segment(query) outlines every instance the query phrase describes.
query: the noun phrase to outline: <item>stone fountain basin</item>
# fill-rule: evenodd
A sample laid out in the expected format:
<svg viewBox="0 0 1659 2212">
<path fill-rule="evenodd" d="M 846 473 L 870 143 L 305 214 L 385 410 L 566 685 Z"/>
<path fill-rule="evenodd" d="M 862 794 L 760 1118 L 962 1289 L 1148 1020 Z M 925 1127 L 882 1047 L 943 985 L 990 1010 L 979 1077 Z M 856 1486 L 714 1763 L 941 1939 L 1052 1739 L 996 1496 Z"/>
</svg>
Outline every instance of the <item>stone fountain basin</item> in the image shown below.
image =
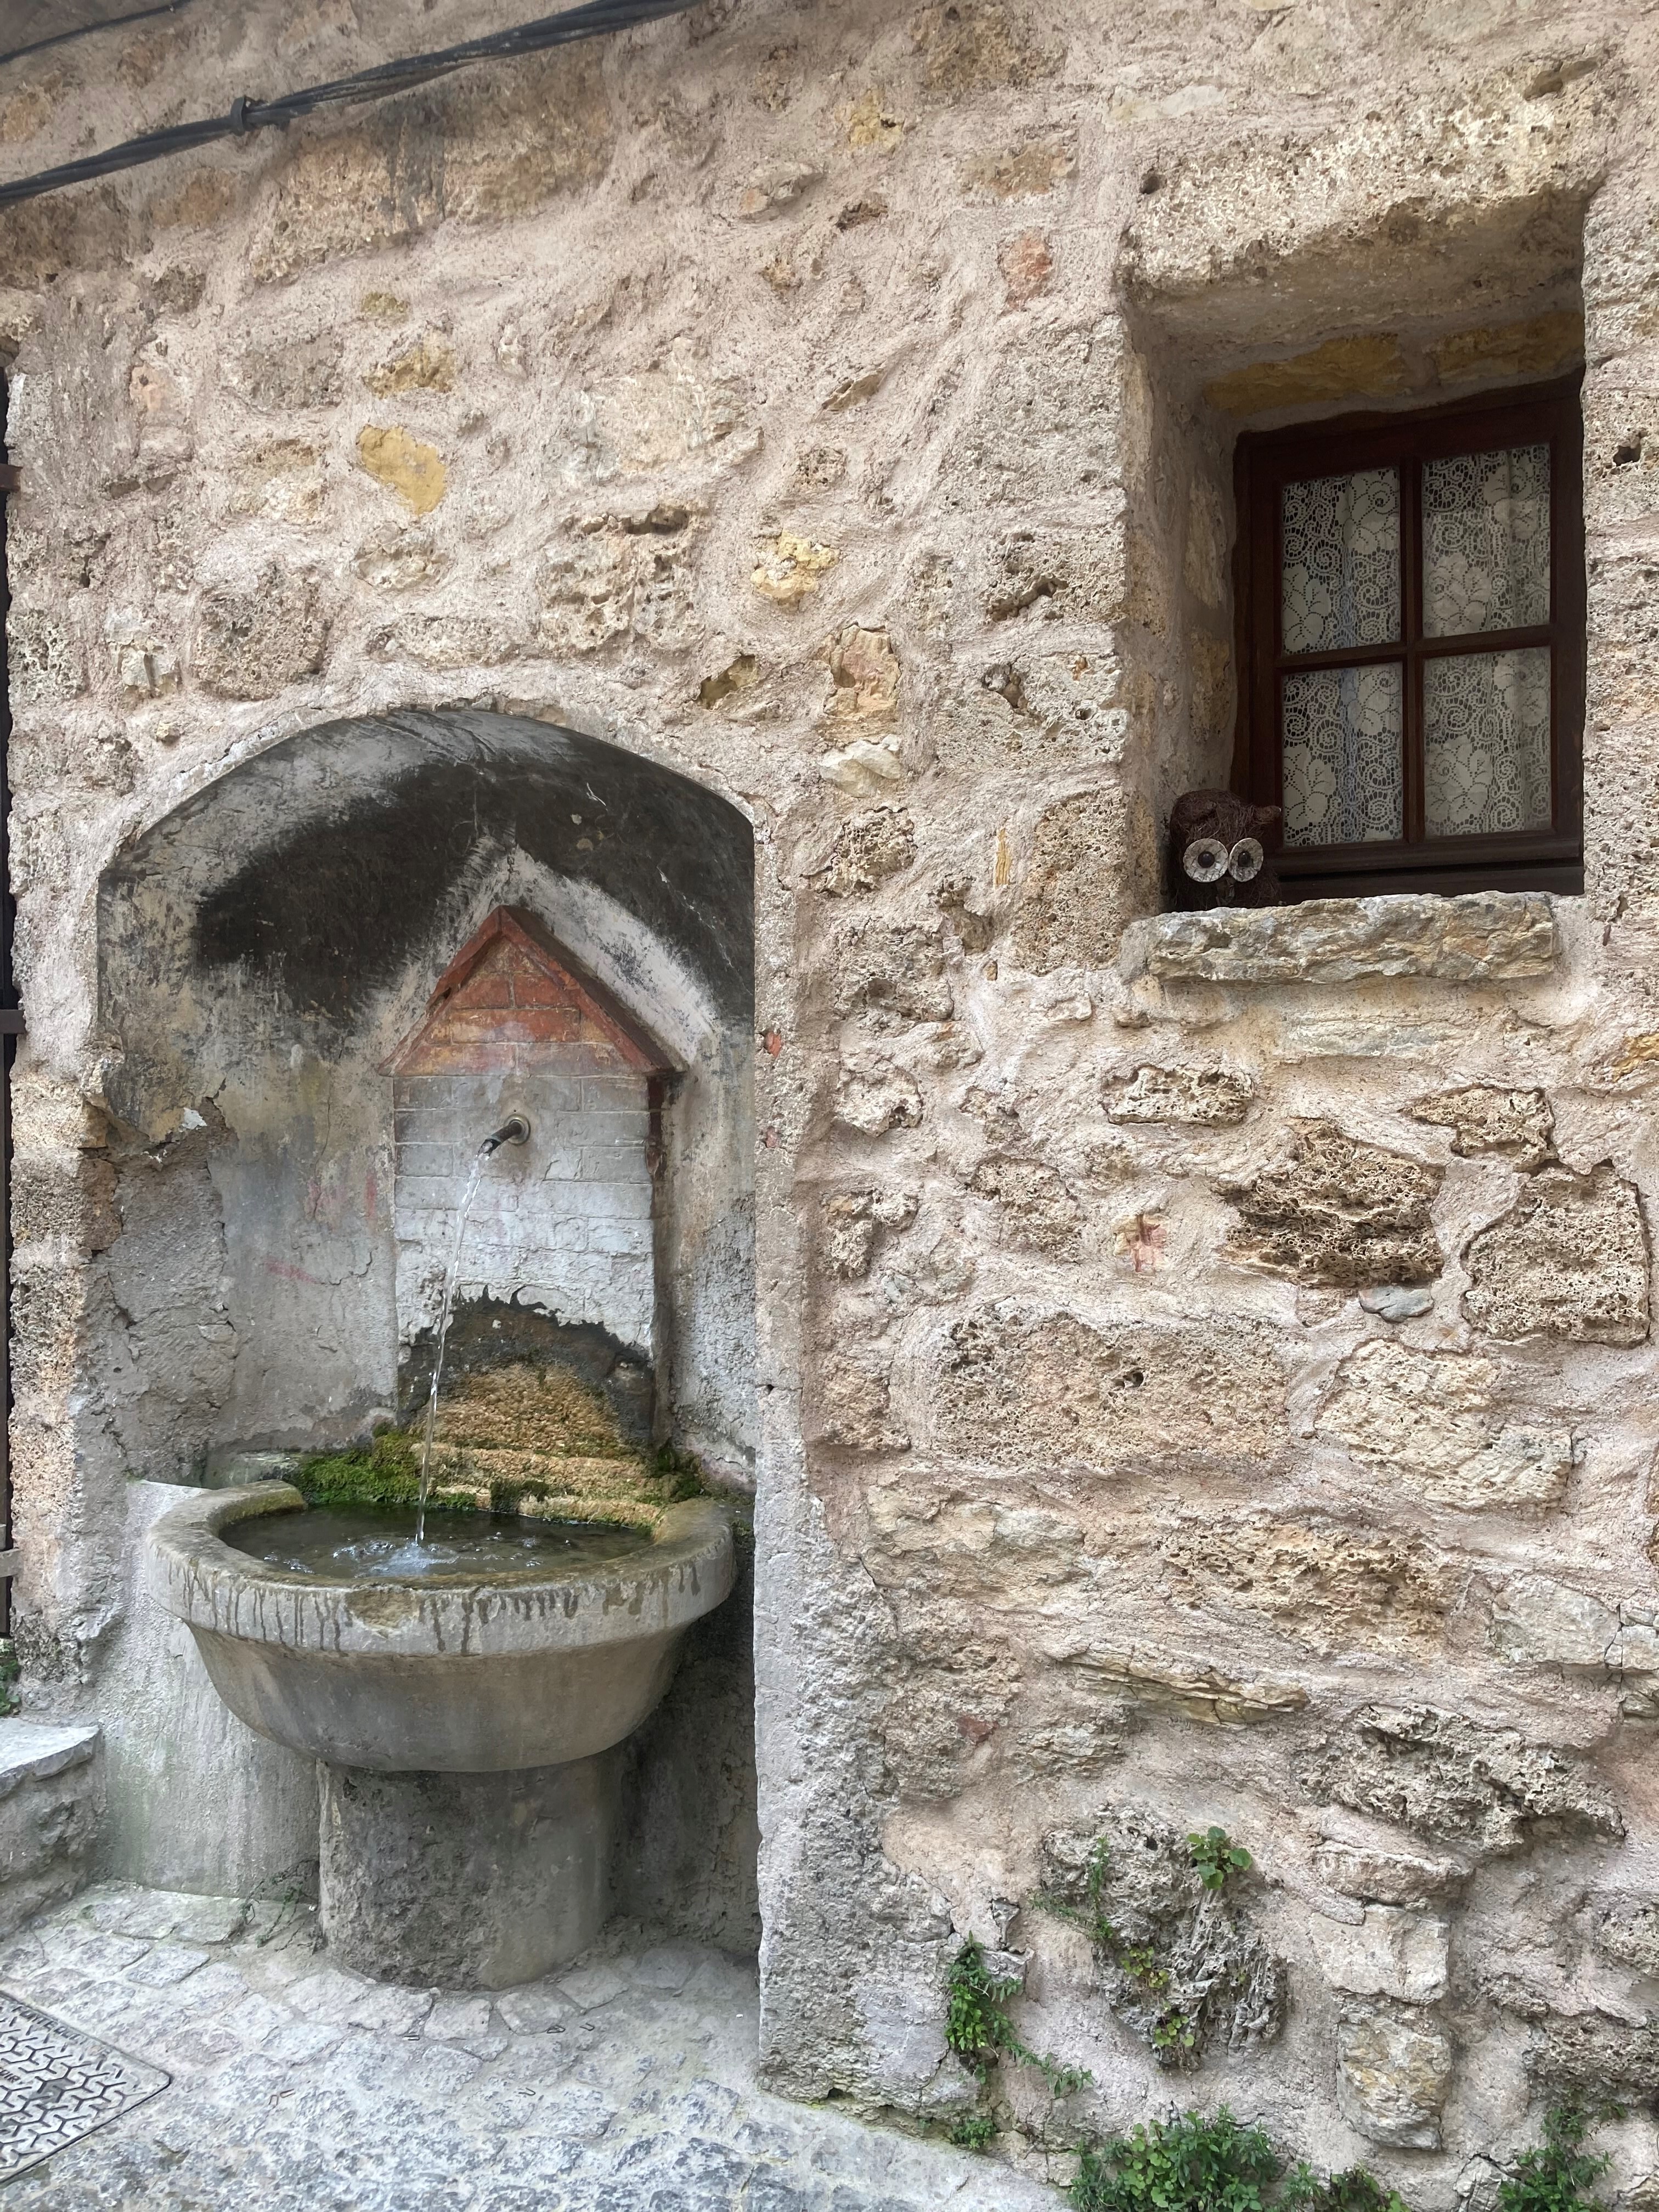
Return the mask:
<svg viewBox="0 0 1659 2212">
<path fill-rule="evenodd" d="M 647 1717 L 666 1691 L 686 1629 L 728 1595 L 735 1571 L 731 1520 L 719 1503 L 697 1499 L 666 1509 L 649 1545 L 595 1569 L 561 1576 L 534 1567 L 480 1584 L 330 1582 L 274 1566 L 231 1547 L 222 1532 L 253 1516 L 301 1510 L 306 1501 L 289 1484 L 265 1483 L 244 1489 L 195 1492 L 151 1525 L 147 1566 L 151 1595 L 189 1626 L 216 1691 L 238 1717 L 263 1736 L 332 1765 L 386 1772 L 487 1773 L 555 1765 L 592 1756 L 621 1741 Z"/>
</svg>

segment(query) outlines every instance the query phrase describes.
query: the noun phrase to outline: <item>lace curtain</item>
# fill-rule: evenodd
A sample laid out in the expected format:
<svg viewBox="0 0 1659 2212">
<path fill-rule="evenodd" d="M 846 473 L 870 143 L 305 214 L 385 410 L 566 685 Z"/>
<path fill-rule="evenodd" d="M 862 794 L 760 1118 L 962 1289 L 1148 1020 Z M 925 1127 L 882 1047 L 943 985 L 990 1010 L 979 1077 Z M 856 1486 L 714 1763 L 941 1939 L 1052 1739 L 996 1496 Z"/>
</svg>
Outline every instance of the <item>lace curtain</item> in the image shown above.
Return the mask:
<svg viewBox="0 0 1659 2212">
<path fill-rule="evenodd" d="M 1282 511 L 1282 595 L 1284 649 L 1287 653 L 1323 652 L 1394 641 L 1400 636 L 1400 502 L 1398 471 L 1389 468 L 1285 485 Z"/>
<path fill-rule="evenodd" d="M 1365 667 L 1316 671 L 1285 678 L 1283 697 L 1285 836 L 1291 844 L 1346 843 L 1394 839 L 1402 836 L 1401 699 L 1400 664 L 1386 663 Z"/>
<path fill-rule="evenodd" d="M 1547 826 L 1552 817 L 1549 651 L 1533 647 L 1433 657 L 1424 665 L 1425 822 L 1429 835 L 1488 834 Z M 1458 637 L 1543 623 L 1550 618 L 1549 447 L 1540 445 L 1430 461 L 1423 470 L 1424 635 Z M 1290 844 L 1355 843 L 1403 836 L 1402 705 L 1399 663 L 1286 674 L 1281 698 L 1285 839 Z M 1401 636 L 1399 473 L 1389 467 L 1286 484 L 1282 494 L 1281 633 L 1287 655 L 1389 645 Z"/>
</svg>

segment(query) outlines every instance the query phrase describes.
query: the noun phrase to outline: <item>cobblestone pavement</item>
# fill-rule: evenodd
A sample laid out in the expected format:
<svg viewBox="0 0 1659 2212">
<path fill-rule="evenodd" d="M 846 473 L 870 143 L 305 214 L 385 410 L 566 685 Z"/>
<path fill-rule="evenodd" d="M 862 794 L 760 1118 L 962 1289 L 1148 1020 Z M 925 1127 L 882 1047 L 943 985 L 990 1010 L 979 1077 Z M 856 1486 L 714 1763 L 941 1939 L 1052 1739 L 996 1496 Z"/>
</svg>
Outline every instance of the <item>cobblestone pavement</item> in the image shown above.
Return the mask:
<svg viewBox="0 0 1659 2212">
<path fill-rule="evenodd" d="M 754 2079 L 758 2008 L 753 1966 L 690 1946 L 641 1947 L 615 1935 L 571 1970 L 495 1999 L 410 1990 L 373 1983 L 330 1966 L 309 1911 L 102 1886 L 34 1923 L 0 1950 L 0 1983 L 18 1996 L 172 2074 L 173 2087 L 6 2187 L 4 2212 L 1058 2212 L 1056 2193 L 983 2160 L 768 2094 Z"/>
</svg>

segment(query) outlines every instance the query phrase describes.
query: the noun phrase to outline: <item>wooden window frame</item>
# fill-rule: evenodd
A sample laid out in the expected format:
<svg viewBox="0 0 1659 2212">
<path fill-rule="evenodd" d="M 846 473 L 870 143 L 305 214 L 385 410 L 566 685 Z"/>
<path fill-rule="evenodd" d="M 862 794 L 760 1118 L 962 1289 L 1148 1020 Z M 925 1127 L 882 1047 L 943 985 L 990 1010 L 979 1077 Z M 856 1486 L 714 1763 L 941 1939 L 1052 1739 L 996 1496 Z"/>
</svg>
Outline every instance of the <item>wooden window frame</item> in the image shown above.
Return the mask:
<svg viewBox="0 0 1659 2212">
<path fill-rule="evenodd" d="M 1392 663 L 1402 667 L 1405 838 L 1383 842 L 1284 846 L 1275 862 L 1287 900 L 1365 896 L 1396 891 L 1543 890 L 1571 895 L 1583 890 L 1582 756 L 1585 675 L 1585 586 L 1580 374 L 1548 384 L 1401 413 L 1370 412 L 1239 437 L 1234 466 L 1238 529 L 1235 574 L 1239 705 L 1233 780 L 1237 793 L 1261 805 L 1283 805 L 1279 685 L 1287 671 Z M 1552 823 L 1547 830 L 1428 838 L 1424 828 L 1423 667 L 1431 657 L 1540 646 L 1552 648 Z M 1424 462 L 1452 455 L 1545 442 L 1551 447 L 1551 610 L 1547 624 L 1431 639 L 1424 635 L 1420 496 Z M 1281 488 L 1287 482 L 1388 465 L 1400 468 L 1402 635 L 1397 645 L 1286 656 L 1281 641 Z"/>
</svg>

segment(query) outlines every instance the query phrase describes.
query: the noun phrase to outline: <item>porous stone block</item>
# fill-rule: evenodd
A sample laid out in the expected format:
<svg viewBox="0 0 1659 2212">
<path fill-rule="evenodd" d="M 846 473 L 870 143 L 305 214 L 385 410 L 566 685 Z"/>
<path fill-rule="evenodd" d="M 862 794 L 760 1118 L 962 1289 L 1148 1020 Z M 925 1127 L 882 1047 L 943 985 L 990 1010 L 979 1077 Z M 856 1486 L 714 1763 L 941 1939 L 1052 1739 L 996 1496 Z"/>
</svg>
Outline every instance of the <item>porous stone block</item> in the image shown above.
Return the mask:
<svg viewBox="0 0 1659 2212">
<path fill-rule="evenodd" d="M 1546 2014 L 1537 2021 L 1537 2035 L 1524 2060 L 1528 2077 L 1556 2100 L 1602 2107 L 1608 2102 L 1648 2103 L 1659 2080 L 1659 2020 L 1650 2017 L 1638 2023 L 1600 2010 L 1570 2014 Z"/>
<path fill-rule="evenodd" d="M 1410 1109 L 1414 1119 L 1453 1130 L 1453 1151 L 1463 1158 L 1491 1154 L 1508 1158 L 1524 1171 L 1536 1170 L 1553 1158 L 1553 1115 L 1547 1097 L 1539 1090 L 1510 1090 L 1490 1085 L 1474 1085 L 1419 1100 Z"/>
<path fill-rule="evenodd" d="M 913 866 L 917 854 L 914 819 L 908 812 L 896 806 L 876 807 L 840 825 L 829 861 L 813 872 L 809 880 L 828 896 L 841 897 L 870 892 Z"/>
<path fill-rule="evenodd" d="M 317 582 L 308 576 L 283 570 L 274 565 L 266 569 L 255 589 L 245 592 L 225 587 L 209 593 L 204 601 L 194 658 L 195 678 L 209 691 L 231 699 L 263 700 L 321 666 L 331 627 Z"/>
<path fill-rule="evenodd" d="M 568 52 L 522 58 L 504 73 L 485 70 L 417 115 L 382 112 L 361 128 L 299 141 L 282 170 L 266 222 L 252 249 L 251 266 L 256 283 L 280 283 L 337 257 L 376 252 L 416 237 L 448 217 L 472 225 L 509 220 L 599 174 L 610 156 L 611 124 L 595 51 L 580 46 Z"/>
<path fill-rule="evenodd" d="M 956 1449 L 1004 1465 L 1079 1463 L 1109 1467 L 1194 1455 L 1205 1461 L 1258 1459 L 1272 1455 L 1282 1443 L 1285 1384 L 1272 1333 L 1231 1316 L 1210 1316 L 1200 1331 L 1135 1322 L 1095 1327 L 1074 1315 L 1011 1303 L 972 1312 L 951 1328 L 942 1351 L 936 1387 L 939 1425 Z"/>
<path fill-rule="evenodd" d="M 1380 1469 L 1429 1501 L 1467 1511 L 1551 1507 L 1561 1503 L 1574 1462 L 1571 1432 L 1500 1425 L 1495 1405 L 1500 1378 L 1496 1363 L 1475 1354 L 1425 1352 L 1384 1339 L 1364 1343 L 1344 1361 L 1316 1420 L 1317 1432 L 1338 1441 L 1364 1463 Z"/>
<path fill-rule="evenodd" d="M 0 1723 L 0 1936 L 9 1934 L 30 1917 L 76 1893 L 89 1878 L 91 1856 L 102 1811 L 103 1780 L 100 1757 L 100 1731 L 96 1726 L 53 1726 L 11 1718 Z"/>
<path fill-rule="evenodd" d="M 1104 1095 L 1105 1109 L 1110 1121 L 1129 1124 L 1188 1123 L 1214 1127 L 1236 1125 L 1244 1120 L 1255 1091 L 1250 1078 L 1220 1067 L 1162 1067 L 1143 1064 L 1130 1079 L 1108 1083 Z"/>
<path fill-rule="evenodd" d="M 1344 2012 L 1337 2034 L 1338 2101 L 1344 2116 L 1358 2132 L 1375 2143 L 1403 2148 L 1435 2149 L 1440 2145 L 1440 2112 L 1451 2081 L 1455 2052 L 1448 2035 L 1429 2021 L 1383 2008 L 1357 2006 Z"/>
<path fill-rule="evenodd" d="M 1036 824 L 1016 906 L 1012 954 L 1021 966 L 1038 975 L 1067 966 L 1103 967 L 1116 957 L 1137 875 L 1147 884 L 1157 881 L 1156 850 L 1150 823 L 1139 817 L 1135 802 L 1120 788 L 1109 787 L 1070 796 L 1050 805 Z"/>
<path fill-rule="evenodd" d="M 866 1136 L 878 1137 L 894 1128 L 919 1127 L 925 1109 L 920 1088 L 908 1072 L 889 1060 L 844 1063 L 836 1091 L 835 1115 L 836 1121 Z"/>
<path fill-rule="evenodd" d="M 1241 1220 L 1226 1242 L 1230 1256 L 1309 1285 L 1407 1285 L 1431 1280 L 1443 1269 L 1443 1257 L 1430 1215 L 1443 1178 L 1438 1169 L 1352 1138 L 1331 1123 L 1309 1122 L 1295 1128 L 1291 1159 L 1241 1183 L 1218 1186 L 1237 1208 Z"/>
<path fill-rule="evenodd" d="M 1178 1601 L 1196 1601 L 1206 1609 L 1265 1614 L 1299 1644 L 1322 1653 L 1361 1647 L 1393 1650 L 1437 1639 L 1456 1594 L 1457 1576 L 1445 1558 L 1418 1535 L 1316 1515 L 1228 1514 L 1212 1510 L 1186 1517 L 1158 1542 Z"/>
<path fill-rule="evenodd" d="M 1315 1870 L 1329 1888 L 1344 1896 L 1357 1898 L 1369 1904 L 1416 1906 L 1458 1887 L 1468 1870 L 1455 1858 L 1431 1859 L 1333 1838 L 1322 1844 L 1312 1855 Z"/>
<path fill-rule="evenodd" d="M 1163 915 L 1135 923 L 1125 933 L 1119 966 L 1127 979 L 1146 974 L 1160 979 L 1242 983 L 1343 982 L 1365 976 L 1422 977 L 1455 981 L 1515 980 L 1546 975 L 1556 965 L 1560 945 L 1552 902 L 1542 894 L 1483 892 L 1454 897 L 1408 894 L 1353 900 L 1311 901 L 1275 908 L 1227 909 Z"/>
<path fill-rule="evenodd" d="M 228 356 L 224 368 L 228 381 L 248 404 L 264 412 L 279 413 L 335 405 L 343 396 L 343 341 L 337 331 L 327 330 L 313 337 L 271 346 L 249 346 Z"/>
<path fill-rule="evenodd" d="M 1199 1655 L 1141 1644 L 1121 1648 L 1092 1644 L 1079 1650 L 1053 1650 L 1048 1655 L 1081 1674 L 1122 1690 L 1135 1702 L 1210 1724 L 1229 1727 L 1278 1720 L 1308 1705 L 1309 1692 L 1304 1685 L 1281 1676 L 1251 1675 L 1231 1670 Z"/>
<path fill-rule="evenodd" d="M 1659 1980 L 1659 1899 L 1623 1897 L 1605 1900 L 1595 1936 L 1595 1948 L 1606 1958 L 1647 1977 Z"/>
<path fill-rule="evenodd" d="M 1443 1919 L 1394 1906 L 1375 1904 L 1366 1906 L 1361 1925 L 1344 1925 L 1316 1915 L 1309 1921 L 1310 1936 L 1322 1972 L 1332 1988 L 1356 1996 L 1379 1996 L 1415 2004 L 1431 2003 L 1444 1995 L 1447 1984 L 1449 1930 Z"/>
<path fill-rule="evenodd" d="M 1554 1665 L 1568 1672 L 1604 1679 L 1616 1663 L 1620 1627 L 1619 1613 L 1592 1594 L 1538 1574 L 1518 1574 L 1510 1577 L 1493 1603 L 1490 1636 L 1492 1647 L 1512 1665 Z"/>
<path fill-rule="evenodd" d="M 507 1988 L 536 1980 L 589 1948 L 609 1911 L 611 1859 L 617 1814 L 618 1763 L 611 1753 L 559 1765 L 490 1773 L 384 1772 L 321 1765 L 320 1912 L 331 1953 L 342 1964 L 380 1980 L 456 1990 Z"/>
<path fill-rule="evenodd" d="M 974 1170 L 969 1186 L 977 1194 L 995 1200 L 1000 1208 L 1003 1239 L 1012 1246 L 1058 1258 L 1075 1258 L 1080 1251 L 1081 1207 L 1059 1174 L 1042 1162 L 992 1155 L 981 1161 Z"/>
<path fill-rule="evenodd" d="M 1565 1830 L 1617 1838 L 1626 1833 L 1622 1814 L 1607 1790 L 1567 1756 L 1548 1747 L 1529 1743 L 1518 1731 L 1492 1728 L 1432 1707 L 1364 1707 L 1347 1725 L 1316 1743 L 1299 1764 L 1297 1778 L 1316 1801 L 1340 1803 L 1436 1839 L 1477 1846 L 1486 1854 L 1514 1850 L 1530 1820 L 1549 1819 Z"/>
<path fill-rule="evenodd" d="M 1465 1316 L 1478 1328 L 1506 1340 L 1547 1334 L 1574 1342 L 1629 1346 L 1645 1340 L 1650 1330 L 1650 1254 L 1647 1231 L 1637 1188 L 1604 1162 L 1582 1177 L 1565 1168 L 1547 1169 L 1529 1178 L 1511 1212 L 1471 1239 L 1464 1256 L 1470 1283 L 1462 1300 Z"/>
</svg>

